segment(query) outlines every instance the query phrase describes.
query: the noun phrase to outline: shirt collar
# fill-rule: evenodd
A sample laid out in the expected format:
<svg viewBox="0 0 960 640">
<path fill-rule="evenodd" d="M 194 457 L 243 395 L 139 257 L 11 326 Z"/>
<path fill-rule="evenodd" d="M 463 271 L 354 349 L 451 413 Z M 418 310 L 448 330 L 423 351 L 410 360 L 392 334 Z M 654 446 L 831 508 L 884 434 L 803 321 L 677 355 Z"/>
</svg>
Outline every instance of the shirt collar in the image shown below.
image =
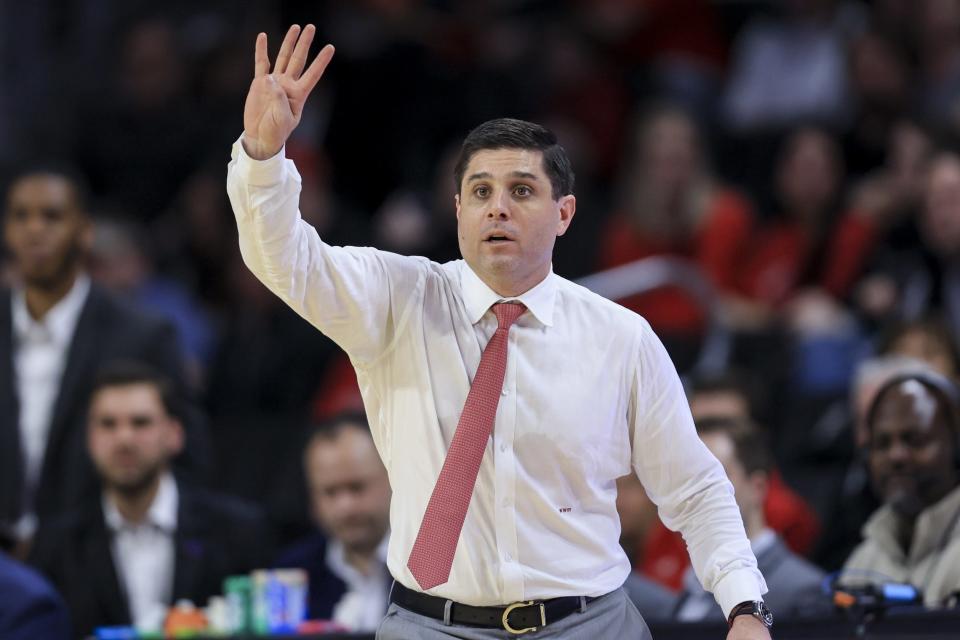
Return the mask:
<svg viewBox="0 0 960 640">
<path fill-rule="evenodd" d="M 56 344 L 63 345 L 69 344 L 91 286 L 90 279 L 86 274 L 80 272 L 68 293 L 50 309 L 44 317 L 39 320 L 34 320 L 27 309 L 25 291 L 22 287 L 17 289 L 12 298 L 12 315 L 15 334 L 21 340 L 27 338 L 31 331 L 37 329 L 48 332 L 50 337 Z"/>
<path fill-rule="evenodd" d="M 751 547 L 754 554 L 757 558 L 773 546 L 777 537 L 773 530 L 768 528 L 764 528 L 752 538 L 750 540 Z"/>
<path fill-rule="evenodd" d="M 345 582 L 351 585 L 358 584 L 367 578 L 356 569 L 347 564 L 344 545 L 337 539 L 331 538 L 328 544 L 325 556 L 327 567 Z M 375 554 L 382 567 L 386 567 L 389 538 L 389 530 L 376 549 Z"/>
<path fill-rule="evenodd" d="M 476 324 L 493 304 L 503 301 L 520 301 L 544 326 L 552 326 L 554 309 L 558 286 L 557 279 L 551 268 L 546 277 L 538 284 L 519 296 L 509 297 L 500 296 L 485 283 L 480 278 L 465 261 L 460 261 L 461 287 L 468 316 L 472 324 Z"/>
<path fill-rule="evenodd" d="M 148 524 L 169 534 L 175 533 L 178 520 L 177 515 L 179 503 L 179 492 L 175 481 L 170 473 L 166 472 L 160 478 L 158 489 L 149 509 L 143 524 Z M 137 526 L 125 519 L 105 492 L 102 496 L 102 503 L 106 524 L 114 532 Z"/>
</svg>

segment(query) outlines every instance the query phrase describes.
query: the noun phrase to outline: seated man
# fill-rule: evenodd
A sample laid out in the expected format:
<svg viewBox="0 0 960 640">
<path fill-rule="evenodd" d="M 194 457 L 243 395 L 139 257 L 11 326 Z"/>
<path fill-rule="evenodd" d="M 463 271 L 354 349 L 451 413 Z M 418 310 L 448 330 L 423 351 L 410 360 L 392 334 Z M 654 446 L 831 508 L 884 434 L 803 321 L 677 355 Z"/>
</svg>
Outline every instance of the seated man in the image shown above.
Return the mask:
<svg viewBox="0 0 960 640">
<path fill-rule="evenodd" d="M 864 539 L 847 560 L 842 581 L 848 585 L 862 580 L 862 571 L 869 571 L 876 581 L 911 583 L 922 591 L 924 605 L 934 609 L 960 589 L 960 444 L 960 391 L 953 382 L 931 370 L 904 373 L 889 380 L 877 391 L 866 417 L 868 464 L 873 488 L 884 504 L 870 517 L 863 529 Z"/>
<path fill-rule="evenodd" d="M 221 594 L 223 578 L 264 566 L 270 542 L 264 519 L 257 511 L 233 499 L 194 489 L 171 474 L 170 461 L 183 447 L 184 434 L 170 384 L 145 365 L 133 362 L 114 362 L 102 370 L 94 383 L 87 423 L 87 446 L 103 490 L 77 506 L 77 510 L 40 526 L 30 561 L 48 576 L 66 600 L 77 636 L 88 636 L 96 626 L 131 625 L 152 631 L 161 627 L 167 608 L 178 599 L 189 599 L 201 607 L 211 595 Z"/>
<path fill-rule="evenodd" d="M 45 640 L 67 640 L 70 636 L 70 627 L 66 608 L 61 598 L 45 579 L 33 570 L 19 563 L 7 554 L 13 547 L 13 537 L 5 535 L 0 529 L 0 638 L 7 640 L 32 640 L 41 638 Z"/>
<path fill-rule="evenodd" d="M 276 565 L 280 567 L 306 569 L 309 577 L 309 617 L 316 619 L 332 619 L 352 631 L 374 632 L 386 612 L 391 578 L 385 565 L 391 492 L 385 469 L 376 451 L 365 416 L 361 414 L 343 414 L 318 427 L 308 442 L 304 456 L 304 466 L 311 500 L 312 516 L 321 530 L 282 553 Z"/>
<path fill-rule="evenodd" d="M 764 597 L 771 610 L 776 610 L 780 620 L 823 613 L 829 606 L 829 601 L 822 591 L 823 572 L 789 550 L 782 539 L 766 524 L 763 507 L 768 485 L 768 475 L 771 464 L 771 457 L 758 430 L 747 420 L 717 418 L 697 422 L 698 433 L 706 446 L 722 464 L 733 486 L 746 531 L 761 571 L 765 577 L 769 591 Z M 675 619 L 682 621 L 694 621 L 706 619 L 722 620 L 722 616 L 711 594 L 704 591 L 692 568 L 688 568 L 683 578 L 683 587 L 675 613 Z"/>
<path fill-rule="evenodd" d="M 649 508 L 650 502 L 639 479 L 634 472 L 617 479 L 617 508 L 621 525 L 620 543 L 632 564 L 638 547 L 637 540 L 641 538 L 656 517 L 655 509 Z M 632 571 L 627 578 L 623 587 L 631 601 L 647 622 L 669 620 L 672 612 L 676 605 L 676 596 L 665 588 L 636 571 Z"/>
</svg>

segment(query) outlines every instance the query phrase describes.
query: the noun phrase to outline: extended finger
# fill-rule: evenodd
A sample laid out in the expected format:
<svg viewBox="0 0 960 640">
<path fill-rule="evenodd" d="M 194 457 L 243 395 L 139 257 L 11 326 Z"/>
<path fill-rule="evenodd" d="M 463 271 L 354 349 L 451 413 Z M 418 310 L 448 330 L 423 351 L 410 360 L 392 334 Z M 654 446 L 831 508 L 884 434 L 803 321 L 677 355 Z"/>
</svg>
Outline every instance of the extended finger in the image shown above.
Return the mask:
<svg viewBox="0 0 960 640">
<path fill-rule="evenodd" d="M 304 73 L 300 79 L 299 84 L 304 91 L 304 95 L 308 95 L 312 90 L 320 79 L 331 60 L 335 52 L 333 45 L 327 44 L 317 55 L 314 60 Z"/>
<path fill-rule="evenodd" d="M 257 37 L 255 47 L 255 77 L 260 77 L 269 73 L 269 62 L 267 44 L 267 38 L 266 34 L 261 32 Z"/>
<path fill-rule="evenodd" d="M 311 43 L 313 39 L 315 31 L 314 25 L 308 24 L 303 31 L 297 43 L 292 55 L 288 66 L 285 73 L 295 79 L 299 78 L 304 68 Z"/>
<path fill-rule="evenodd" d="M 274 69 L 274 73 L 281 74 L 285 72 L 300 31 L 300 26 L 296 24 L 292 24 L 285 36 L 278 54 Z"/>
</svg>

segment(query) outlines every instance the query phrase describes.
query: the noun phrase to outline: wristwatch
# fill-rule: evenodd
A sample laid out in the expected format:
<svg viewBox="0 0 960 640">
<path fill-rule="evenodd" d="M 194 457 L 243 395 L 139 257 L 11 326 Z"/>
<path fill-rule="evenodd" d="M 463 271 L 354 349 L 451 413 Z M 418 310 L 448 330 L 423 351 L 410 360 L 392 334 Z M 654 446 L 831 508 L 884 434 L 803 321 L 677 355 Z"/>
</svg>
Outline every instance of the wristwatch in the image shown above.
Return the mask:
<svg viewBox="0 0 960 640">
<path fill-rule="evenodd" d="M 767 628 L 771 628 L 773 624 L 773 615 L 763 601 L 745 601 L 735 606 L 731 611 L 728 617 L 728 623 L 731 627 L 735 618 L 742 615 L 750 615 L 757 619 Z"/>
</svg>

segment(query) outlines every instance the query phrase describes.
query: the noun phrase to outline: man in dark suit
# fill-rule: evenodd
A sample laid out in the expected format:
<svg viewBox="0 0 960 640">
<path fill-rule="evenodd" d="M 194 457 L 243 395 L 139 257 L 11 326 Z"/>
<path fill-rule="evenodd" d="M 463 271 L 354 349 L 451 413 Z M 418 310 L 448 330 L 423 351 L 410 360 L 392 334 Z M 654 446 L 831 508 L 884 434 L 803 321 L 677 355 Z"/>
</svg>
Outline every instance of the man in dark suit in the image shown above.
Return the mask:
<svg viewBox="0 0 960 640">
<path fill-rule="evenodd" d="M 31 562 L 48 576 L 66 599 L 77 636 L 88 635 L 96 626 L 133 624 L 142 629 L 160 629 L 168 607 L 178 599 L 189 599 L 201 607 L 210 596 L 221 593 L 224 577 L 245 573 L 264 565 L 270 551 L 270 536 L 261 513 L 236 500 L 194 489 L 171 475 L 169 461 L 183 446 L 184 435 L 170 385 L 145 365 L 133 362 L 117 362 L 105 367 L 94 383 L 87 426 L 87 446 L 102 484 L 102 494 L 77 505 L 77 510 L 41 525 L 31 552 Z"/>
<path fill-rule="evenodd" d="M 385 614 L 391 578 L 385 565 L 391 492 L 386 472 L 374 445 L 365 416 L 361 414 L 343 414 L 318 427 L 308 442 L 304 456 L 304 466 L 311 502 L 312 515 L 319 528 L 316 533 L 283 552 L 276 563 L 278 567 L 307 569 L 309 580 L 309 614 L 311 618 L 332 619 L 352 631 L 374 631 Z"/>
<path fill-rule="evenodd" d="M 4 640 L 67 640 L 70 636 L 70 626 L 66 608 L 61 598 L 47 581 L 35 571 L 11 558 L 7 553 L 14 542 L 0 530 L 0 637 Z"/>
<path fill-rule="evenodd" d="M 4 237 L 17 282 L 12 290 L 0 289 L 0 524 L 11 527 L 21 542 L 30 538 L 38 520 L 73 505 L 95 486 L 92 469 L 83 446 L 83 422 L 91 379 L 101 364 L 118 358 L 134 358 L 148 362 L 176 382 L 184 380 L 181 354 L 172 325 L 127 306 L 91 282 L 82 266 L 92 240 L 92 224 L 86 212 L 83 183 L 67 170 L 42 168 L 25 172 L 11 182 L 4 205 Z M 188 419 L 188 453 L 178 465 L 199 474 L 208 450 L 199 413 L 193 408 Z"/>
<path fill-rule="evenodd" d="M 723 418 L 701 420 L 697 425 L 698 433 L 706 446 L 722 464 L 733 486 L 748 537 L 769 590 L 763 597 L 770 610 L 776 610 L 779 620 L 821 614 L 830 609 L 829 601 L 820 589 L 825 573 L 789 550 L 781 538 L 770 529 L 765 521 L 763 505 L 767 489 L 767 477 L 772 460 L 764 440 L 757 427 L 747 420 Z M 722 620 L 722 615 L 712 596 L 703 590 L 692 569 L 688 568 L 683 578 L 683 587 L 673 616 L 679 621 Z"/>
</svg>

